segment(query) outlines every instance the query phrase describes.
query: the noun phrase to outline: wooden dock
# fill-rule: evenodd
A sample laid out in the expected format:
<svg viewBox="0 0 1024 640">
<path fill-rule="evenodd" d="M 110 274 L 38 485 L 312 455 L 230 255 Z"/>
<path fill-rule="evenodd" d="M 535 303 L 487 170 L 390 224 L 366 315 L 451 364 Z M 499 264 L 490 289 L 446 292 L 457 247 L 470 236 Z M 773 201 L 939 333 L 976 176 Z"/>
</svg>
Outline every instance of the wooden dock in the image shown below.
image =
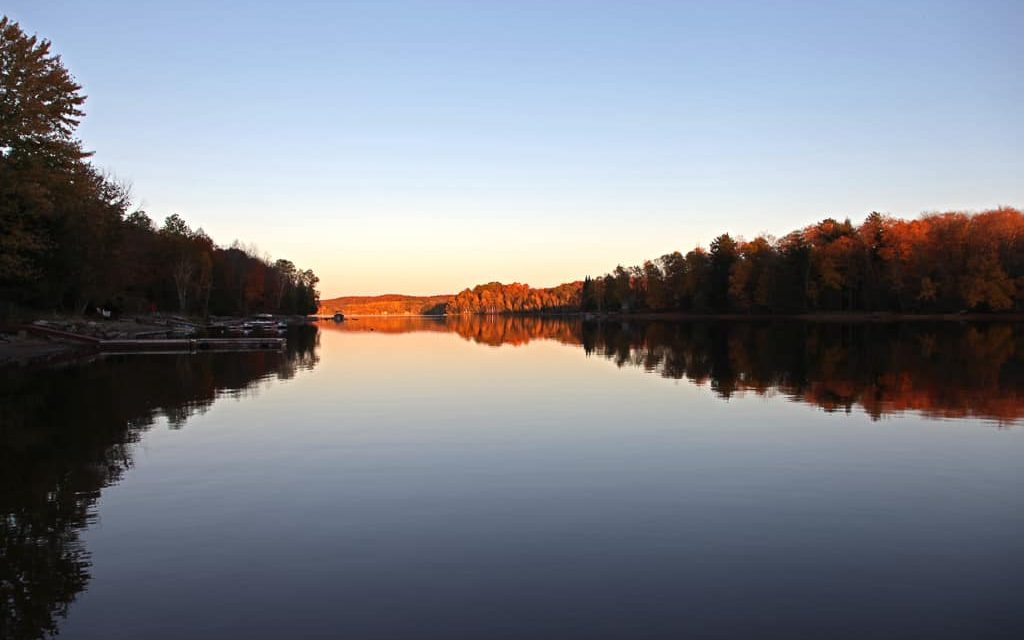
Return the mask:
<svg viewBox="0 0 1024 640">
<path fill-rule="evenodd" d="M 215 351 L 281 350 L 285 348 L 287 342 L 285 338 L 274 337 L 258 338 L 200 338 L 178 339 L 123 339 L 101 340 L 98 345 L 100 352 L 159 352 L 176 351 L 180 352 Z"/>
<path fill-rule="evenodd" d="M 37 325 L 30 325 L 24 328 L 35 334 L 53 339 L 69 341 L 89 345 L 100 352 L 109 353 L 151 353 L 215 351 L 283 350 L 287 343 L 286 338 L 276 337 L 210 338 L 186 338 L 122 339 L 103 339 L 77 334 Z"/>
</svg>

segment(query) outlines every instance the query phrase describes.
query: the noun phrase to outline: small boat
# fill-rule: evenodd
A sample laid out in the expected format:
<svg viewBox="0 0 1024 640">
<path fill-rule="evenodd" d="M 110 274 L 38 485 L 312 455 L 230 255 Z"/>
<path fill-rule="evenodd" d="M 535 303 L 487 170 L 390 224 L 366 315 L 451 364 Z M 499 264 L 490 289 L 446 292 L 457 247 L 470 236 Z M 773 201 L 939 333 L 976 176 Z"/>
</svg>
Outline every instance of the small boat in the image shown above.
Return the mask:
<svg viewBox="0 0 1024 640">
<path fill-rule="evenodd" d="M 271 314 L 259 314 L 252 320 L 242 325 L 258 335 L 283 335 L 287 330 L 287 323 L 276 321 Z"/>
</svg>

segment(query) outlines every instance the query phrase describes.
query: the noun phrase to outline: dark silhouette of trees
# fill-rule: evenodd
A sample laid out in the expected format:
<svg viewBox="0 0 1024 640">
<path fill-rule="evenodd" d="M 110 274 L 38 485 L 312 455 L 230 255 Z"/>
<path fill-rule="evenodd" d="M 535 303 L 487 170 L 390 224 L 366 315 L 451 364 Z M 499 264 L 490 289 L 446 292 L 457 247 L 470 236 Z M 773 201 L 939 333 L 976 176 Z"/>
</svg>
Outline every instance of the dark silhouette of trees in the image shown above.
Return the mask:
<svg viewBox="0 0 1024 640">
<path fill-rule="evenodd" d="M 809 322 L 790 320 L 699 321 L 680 323 L 632 320 L 628 322 L 582 322 L 574 332 L 588 353 L 603 356 L 621 366 L 635 366 L 672 378 L 709 386 L 717 395 L 727 398 L 748 393 L 760 395 L 781 394 L 794 401 L 818 406 L 828 411 L 850 412 L 858 407 L 875 419 L 910 410 L 930 417 L 987 419 L 1004 425 L 1024 420 L 1024 396 L 1021 377 L 1024 373 L 1024 334 L 1016 324 L 992 322 L 962 323 Z"/>
<path fill-rule="evenodd" d="M 729 286 L 732 269 L 738 260 L 737 244 L 728 234 L 724 234 L 711 241 L 709 256 L 709 272 L 708 295 L 710 308 L 715 311 L 724 311 L 729 309 Z"/>
<path fill-rule="evenodd" d="M 0 317 L 10 304 L 80 313 L 95 306 L 135 311 L 157 309 L 199 314 L 213 312 L 228 314 L 253 312 L 314 313 L 317 307 L 316 275 L 282 260 L 272 264 L 242 248 L 220 248 L 201 229 L 193 231 L 179 215 L 170 215 L 159 230 L 143 211 L 130 211 L 129 189 L 93 167 L 74 132 L 84 115 L 85 96 L 58 56 L 52 53 L 50 42 L 25 34 L 17 23 L 0 17 L 0 302 Z"/>
</svg>

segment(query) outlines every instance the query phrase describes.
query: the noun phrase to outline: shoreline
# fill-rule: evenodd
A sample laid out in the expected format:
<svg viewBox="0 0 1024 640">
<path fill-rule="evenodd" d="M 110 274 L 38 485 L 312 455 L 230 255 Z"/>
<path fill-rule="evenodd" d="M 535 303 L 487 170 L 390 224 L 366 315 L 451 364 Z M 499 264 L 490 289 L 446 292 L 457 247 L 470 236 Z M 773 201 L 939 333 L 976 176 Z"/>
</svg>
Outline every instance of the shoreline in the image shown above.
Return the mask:
<svg viewBox="0 0 1024 640">
<path fill-rule="evenodd" d="M 481 316 L 562 319 L 579 319 L 585 322 L 626 322 L 630 321 L 671 322 L 790 322 L 876 324 L 912 322 L 1024 322 L 1024 313 L 994 314 L 970 313 L 912 314 L 857 312 L 832 312 L 797 314 L 740 314 L 732 313 L 708 314 L 685 312 L 650 312 L 634 313 L 612 312 L 565 312 L 554 313 L 464 314 Z M 44 366 L 83 360 L 99 353 L 99 349 L 88 343 L 89 335 L 80 334 L 81 340 L 48 338 L 30 334 L 29 322 L 18 326 L 0 327 L 0 367 L 23 366 Z M 402 314 L 376 315 L 363 314 L 346 319 L 421 318 L 442 321 L 459 315 L 432 315 Z M 192 321 L 179 318 L 161 318 L 170 324 Z M 138 329 L 155 329 L 140 321 Z M 311 316 L 305 318 L 305 323 L 316 323 L 317 319 Z M 85 319 L 62 318 L 66 321 L 90 322 Z M 294 323 L 298 318 L 290 317 Z"/>
<path fill-rule="evenodd" d="M 779 314 L 701 313 L 673 311 L 665 312 L 616 312 L 568 311 L 564 312 L 518 312 L 451 314 L 360 314 L 346 315 L 345 320 L 401 318 L 419 318 L 440 320 L 470 316 L 494 317 L 581 318 L 587 321 L 609 320 L 624 321 L 632 320 L 693 321 L 799 321 L 822 322 L 911 322 L 915 321 L 944 322 L 1024 322 L 1024 313 L 930 313 L 926 314 L 886 312 L 824 312 Z M 330 317 L 308 316 L 313 321 L 331 321 Z"/>
<path fill-rule="evenodd" d="M 192 334 L 198 329 L 207 329 L 215 324 L 246 322 L 248 317 L 217 317 L 214 322 L 199 318 L 167 314 L 128 316 L 115 319 L 101 319 L 78 316 L 48 315 L 40 317 L 26 317 L 16 324 L 0 325 L 0 367 L 48 366 L 86 360 L 104 351 L 103 344 L 120 341 L 142 344 L 152 341 L 155 350 L 166 349 L 167 339 Z M 279 318 L 290 326 L 311 323 L 310 317 L 283 315 Z"/>
<path fill-rule="evenodd" d="M 819 312 L 796 314 L 755 314 L 721 313 L 663 312 L 624 313 L 620 312 L 574 312 L 566 315 L 581 316 L 585 319 L 601 320 L 606 319 L 622 320 L 637 319 L 649 320 L 694 321 L 706 320 L 717 321 L 772 321 L 779 320 L 788 321 L 877 323 L 892 322 L 936 321 L 949 322 L 985 321 L 994 322 L 1024 322 L 1024 313 L 1000 314 L 972 313 L 943 313 L 919 314 L 884 312 Z"/>
</svg>

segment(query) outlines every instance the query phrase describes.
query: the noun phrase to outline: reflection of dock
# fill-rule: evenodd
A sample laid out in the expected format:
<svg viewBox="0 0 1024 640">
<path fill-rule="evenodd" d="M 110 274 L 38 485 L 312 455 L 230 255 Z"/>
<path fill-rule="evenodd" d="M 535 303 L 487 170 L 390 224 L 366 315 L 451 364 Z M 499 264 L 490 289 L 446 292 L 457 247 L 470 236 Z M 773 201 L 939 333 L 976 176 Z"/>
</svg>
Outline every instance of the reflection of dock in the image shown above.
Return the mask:
<svg viewBox="0 0 1024 640">
<path fill-rule="evenodd" d="M 287 343 L 286 338 L 276 337 L 210 338 L 165 338 L 143 339 L 102 339 L 35 325 L 25 327 L 29 331 L 48 338 L 73 342 L 89 346 L 101 352 L 128 353 L 222 351 L 283 350 Z"/>
<path fill-rule="evenodd" d="M 101 352 L 154 352 L 177 351 L 181 352 L 208 351 L 280 350 L 284 349 L 287 341 L 283 338 L 202 338 L 180 339 L 127 339 L 101 340 L 98 345 Z"/>
</svg>

